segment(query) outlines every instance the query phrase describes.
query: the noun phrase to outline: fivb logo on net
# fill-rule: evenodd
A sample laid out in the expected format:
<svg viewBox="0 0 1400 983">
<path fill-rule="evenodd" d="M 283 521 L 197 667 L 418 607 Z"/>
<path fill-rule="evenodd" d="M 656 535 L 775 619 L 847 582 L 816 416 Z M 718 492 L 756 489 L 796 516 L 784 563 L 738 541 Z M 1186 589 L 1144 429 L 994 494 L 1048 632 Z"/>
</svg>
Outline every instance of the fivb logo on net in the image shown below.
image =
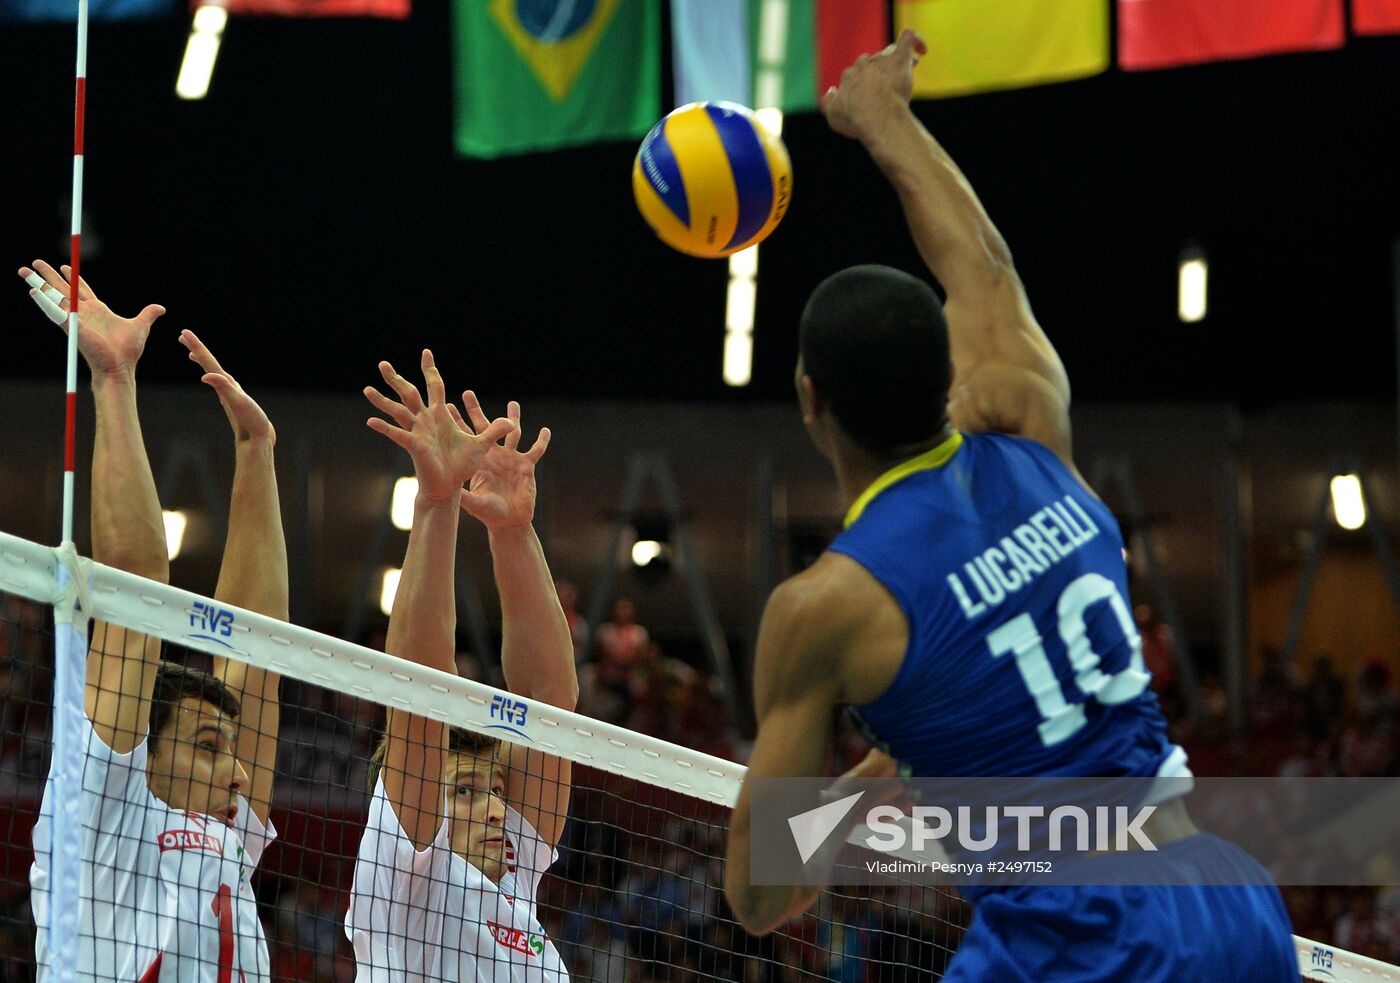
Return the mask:
<svg viewBox="0 0 1400 983">
<path fill-rule="evenodd" d="M 996 850 L 998 862 L 1011 862 L 1012 853 L 1043 858 L 1045 854 L 1105 852 L 1133 850 L 1156 851 L 1157 847 L 1143 828 L 1157 807 L 1151 804 L 1138 807 L 1061 805 L 1048 809 L 1042 805 L 961 806 L 915 805 L 905 808 L 887 803 L 870 806 L 859 820 L 852 842 L 877 853 L 894 855 L 924 871 L 944 866 L 945 849 L 954 843 L 962 854 L 989 854 Z M 787 819 L 803 865 L 810 861 L 838 828 L 851 828 L 847 818 L 867 793 L 861 790 Z M 1003 833 L 1010 823 L 1015 824 L 1014 847 L 1005 841 Z M 878 861 L 870 861 L 871 870 L 884 869 Z"/>
</svg>

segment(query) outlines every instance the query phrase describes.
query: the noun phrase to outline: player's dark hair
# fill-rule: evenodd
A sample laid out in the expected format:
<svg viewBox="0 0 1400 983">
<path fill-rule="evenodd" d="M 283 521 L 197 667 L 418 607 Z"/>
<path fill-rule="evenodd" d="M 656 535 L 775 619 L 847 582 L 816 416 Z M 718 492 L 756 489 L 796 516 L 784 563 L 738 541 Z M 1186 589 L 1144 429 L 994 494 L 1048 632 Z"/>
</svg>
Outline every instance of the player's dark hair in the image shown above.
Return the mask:
<svg viewBox="0 0 1400 983">
<path fill-rule="evenodd" d="M 500 744 L 501 740 L 459 727 L 448 727 L 448 753 L 469 754 L 481 757 L 494 756 Z M 381 737 L 370 757 L 367 773 L 367 788 L 373 792 L 387 755 L 388 735 L 387 730 Z"/>
<path fill-rule="evenodd" d="M 231 718 L 237 718 L 241 709 L 240 701 L 222 681 L 207 672 L 170 661 L 162 661 L 157 670 L 148 719 L 150 740 L 156 739 L 170 720 L 182 699 L 192 697 L 215 706 Z"/>
<path fill-rule="evenodd" d="M 896 269 L 876 264 L 850 267 L 825 279 L 813 292 L 801 316 L 799 346 L 805 372 L 843 430 L 863 450 L 879 458 L 893 458 L 901 450 L 933 440 L 945 426 L 951 367 L 947 326 L 940 298 L 926 282 Z"/>
</svg>

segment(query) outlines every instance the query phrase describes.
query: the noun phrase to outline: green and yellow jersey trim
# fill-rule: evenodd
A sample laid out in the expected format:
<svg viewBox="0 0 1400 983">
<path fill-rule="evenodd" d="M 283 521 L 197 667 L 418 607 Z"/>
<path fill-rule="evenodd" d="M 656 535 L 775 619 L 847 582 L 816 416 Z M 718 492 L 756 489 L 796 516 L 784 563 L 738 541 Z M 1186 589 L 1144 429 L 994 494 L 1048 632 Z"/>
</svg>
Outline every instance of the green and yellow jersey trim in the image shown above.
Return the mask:
<svg viewBox="0 0 1400 983">
<path fill-rule="evenodd" d="M 877 496 L 896 483 L 917 472 L 934 469 L 944 466 L 963 444 L 963 434 L 955 431 L 952 436 L 932 449 L 899 464 L 882 474 L 864 490 L 847 511 L 844 522 L 844 528 L 848 528 L 858 520 L 868 506 Z"/>
</svg>

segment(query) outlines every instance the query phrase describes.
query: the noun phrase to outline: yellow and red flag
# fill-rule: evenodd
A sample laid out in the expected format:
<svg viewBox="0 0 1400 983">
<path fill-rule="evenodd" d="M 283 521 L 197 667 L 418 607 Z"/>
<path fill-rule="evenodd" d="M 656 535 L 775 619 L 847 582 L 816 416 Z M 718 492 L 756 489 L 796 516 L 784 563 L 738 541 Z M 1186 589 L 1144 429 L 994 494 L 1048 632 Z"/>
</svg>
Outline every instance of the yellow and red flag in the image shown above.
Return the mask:
<svg viewBox="0 0 1400 983">
<path fill-rule="evenodd" d="M 922 35 L 930 49 L 915 71 L 914 92 L 916 98 L 942 97 L 1068 80 L 1097 74 L 1109 67 L 1109 0 L 895 0 L 895 30 L 911 27 Z"/>
</svg>

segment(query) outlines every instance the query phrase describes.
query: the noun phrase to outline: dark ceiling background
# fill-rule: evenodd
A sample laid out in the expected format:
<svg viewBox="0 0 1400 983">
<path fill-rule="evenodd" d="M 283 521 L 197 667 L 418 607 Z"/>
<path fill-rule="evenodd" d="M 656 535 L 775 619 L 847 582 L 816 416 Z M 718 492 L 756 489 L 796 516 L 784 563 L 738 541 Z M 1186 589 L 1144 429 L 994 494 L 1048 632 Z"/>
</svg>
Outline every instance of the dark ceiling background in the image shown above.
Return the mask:
<svg viewBox="0 0 1400 983">
<path fill-rule="evenodd" d="M 489 162 L 461 160 L 452 153 L 448 5 L 423 1 L 409 22 L 231 20 L 208 100 L 183 104 L 172 93 L 188 21 L 93 26 L 91 47 L 86 184 L 89 281 L 120 311 L 158 300 L 171 310 L 145 364 L 149 379 L 192 379 L 174 335 L 182 326 L 199 329 L 232 371 L 260 386 L 352 392 L 373 379 L 377 358 L 413 363 L 418 347 L 431 344 L 453 382 L 501 394 L 747 400 L 787 397 L 800 305 L 818 280 L 850 262 L 877 261 L 918 268 L 893 196 L 858 147 L 832 135 L 818 115 L 789 117 L 785 134 L 795 165 L 794 206 L 762 253 L 754 385 L 736 392 L 719 381 L 726 266 L 675 255 L 652 238 L 630 201 L 630 143 Z M 1233 399 L 1248 408 L 1283 400 L 1393 396 L 1396 373 L 1391 241 L 1400 231 L 1400 38 L 1352 40 L 1343 51 L 1132 75 L 1120 73 L 1054 86 L 918 105 L 918 112 L 963 166 L 1011 244 L 1038 314 L 1062 350 L 1081 400 L 1188 398 Z M 71 141 L 73 40 L 71 26 L 6 26 L 0 29 L 0 86 L 8 94 L 1 166 L 0 235 L 10 266 L 65 253 Z M 62 379 L 60 336 L 30 306 L 17 278 L 0 296 L 7 355 L 0 376 Z M 1201 325 L 1175 321 L 1175 258 L 1188 240 L 1204 245 L 1211 258 L 1211 316 Z"/>
</svg>

